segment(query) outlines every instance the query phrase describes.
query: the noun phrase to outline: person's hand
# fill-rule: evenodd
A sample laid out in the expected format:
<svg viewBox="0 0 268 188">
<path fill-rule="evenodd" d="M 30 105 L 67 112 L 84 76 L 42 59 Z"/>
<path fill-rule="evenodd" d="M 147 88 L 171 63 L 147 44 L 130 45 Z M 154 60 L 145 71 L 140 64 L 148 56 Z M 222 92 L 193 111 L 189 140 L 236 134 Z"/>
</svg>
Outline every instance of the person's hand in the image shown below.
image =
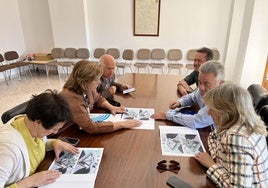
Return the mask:
<svg viewBox="0 0 268 188">
<path fill-rule="evenodd" d="M 151 118 L 155 119 L 166 120 L 167 118 L 166 117 L 166 113 L 162 112 L 157 113 L 153 114 L 152 113 Z"/>
<path fill-rule="evenodd" d="M 132 87 L 127 84 L 123 84 L 122 88 L 125 90 L 126 89 L 130 89 Z"/>
<path fill-rule="evenodd" d="M 172 101 L 174 102 L 170 102 L 169 107 L 170 109 L 174 109 L 180 106 L 179 102 L 177 101 Z"/>
<path fill-rule="evenodd" d="M 111 111 L 110 109 L 111 114 L 115 115 L 117 113 L 125 113 L 125 107 L 122 107 L 112 106 Z"/>
<path fill-rule="evenodd" d="M 208 168 L 215 164 L 215 163 L 211 156 L 206 152 L 199 152 L 201 153 L 197 153 L 195 156 L 195 159 L 198 161 L 204 166 Z"/>
<path fill-rule="evenodd" d="M 57 180 L 56 179 L 60 177 L 62 173 L 58 171 L 54 170 L 45 170 L 47 171 L 43 171 L 32 174 L 32 175 L 25 178 L 18 182 L 17 183 L 18 187 L 37 187 L 42 186 L 53 183 Z"/>
<path fill-rule="evenodd" d="M 114 123 L 116 128 L 118 129 L 127 128 L 138 127 L 142 125 L 142 121 L 134 119 L 133 120 L 129 120 L 117 122 Z"/>
<path fill-rule="evenodd" d="M 182 95 L 187 95 L 188 93 L 185 87 L 184 86 L 179 84 L 178 86 L 177 84 L 177 88 L 178 92 Z"/>
<path fill-rule="evenodd" d="M 62 141 L 58 139 L 55 139 L 57 140 L 53 142 L 52 145 L 53 148 L 55 153 L 55 160 L 57 161 L 59 158 L 59 156 L 62 151 L 66 151 L 70 152 L 74 154 L 78 154 L 79 152 L 79 150 L 74 146 L 66 142 Z"/>
<path fill-rule="evenodd" d="M 108 89 L 111 95 L 114 95 L 116 92 L 116 86 L 110 86 Z"/>
</svg>

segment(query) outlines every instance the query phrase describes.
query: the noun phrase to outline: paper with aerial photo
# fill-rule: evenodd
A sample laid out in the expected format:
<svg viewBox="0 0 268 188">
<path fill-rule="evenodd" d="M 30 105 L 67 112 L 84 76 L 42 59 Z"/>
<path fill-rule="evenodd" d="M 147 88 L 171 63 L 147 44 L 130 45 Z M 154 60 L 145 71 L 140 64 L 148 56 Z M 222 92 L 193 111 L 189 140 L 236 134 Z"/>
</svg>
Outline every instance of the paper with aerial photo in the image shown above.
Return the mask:
<svg viewBox="0 0 268 188">
<path fill-rule="evenodd" d="M 205 151 L 205 149 L 202 142 L 200 138 L 199 132 L 197 130 L 179 126 L 159 126 L 160 132 L 161 147 L 162 151 L 162 155 L 177 156 L 194 156 L 196 153 Z"/>
<path fill-rule="evenodd" d="M 125 108 L 125 111 L 127 111 L 123 114 L 117 114 L 114 116 L 111 114 L 93 113 L 90 114 L 90 118 L 95 122 L 111 121 L 114 122 L 127 120 L 136 119 L 142 121 L 142 125 L 139 127 L 135 127 L 132 129 L 144 129 L 153 130 L 154 128 L 155 120 L 149 117 L 154 113 L 154 109 L 144 108 Z"/>
<path fill-rule="evenodd" d="M 56 182 L 42 187 L 45 188 L 55 188 L 62 187 L 67 188 L 79 187 L 83 187 L 94 188 L 95 181 L 101 160 L 103 152 L 103 148 L 79 148 L 79 154 L 75 155 L 71 153 L 67 152 L 63 152 L 60 156 L 59 160 L 57 161 L 54 160 L 48 170 L 57 170 L 63 173 L 62 174 L 56 181 Z"/>
</svg>

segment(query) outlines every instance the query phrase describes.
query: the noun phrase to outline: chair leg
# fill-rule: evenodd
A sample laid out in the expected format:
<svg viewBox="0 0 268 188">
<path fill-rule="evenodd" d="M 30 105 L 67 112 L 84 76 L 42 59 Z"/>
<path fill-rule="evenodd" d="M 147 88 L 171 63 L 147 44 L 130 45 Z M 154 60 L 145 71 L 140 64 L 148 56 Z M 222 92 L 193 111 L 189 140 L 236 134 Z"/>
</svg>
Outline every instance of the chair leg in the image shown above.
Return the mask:
<svg viewBox="0 0 268 188">
<path fill-rule="evenodd" d="M 60 73 L 60 65 L 58 65 L 57 68 L 59 80 L 61 80 Z"/>
<path fill-rule="evenodd" d="M 4 78 L 7 85 L 9 85 L 8 81 L 6 76 L 7 76 L 5 71 L 3 71 Z"/>
<path fill-rule="evenodd" d="M 21 80 L 21 75 L 20 68 L 19 67 L 15 68 L 17 69 L 17 73 L 19 77 L 19 80 Z"/>
<path fill-rule="evenodd" d="M 30 69 L 30 65 L 28 65 L 28 70 L 32 78 L 32 74 Z"/>
</svg>

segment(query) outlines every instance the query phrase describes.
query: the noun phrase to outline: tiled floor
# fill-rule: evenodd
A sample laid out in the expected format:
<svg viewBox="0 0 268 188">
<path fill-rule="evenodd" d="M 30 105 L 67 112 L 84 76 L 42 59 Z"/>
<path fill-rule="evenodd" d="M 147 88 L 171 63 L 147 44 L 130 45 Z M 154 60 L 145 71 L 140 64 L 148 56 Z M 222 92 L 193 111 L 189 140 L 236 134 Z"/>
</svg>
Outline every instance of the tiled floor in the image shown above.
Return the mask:
<svg viewBox="0 0 268 188">
<path fill-rule="evenodd" d="M 8 85 L 3 81 L 0 82 L 0 114 L 13 107 L 30 99 L 32 95 L 37 94 L 43 92 L 47 89 L 60 90 L 64 84 L 64 80 L 60 80 L 58 76 L 56 75 L 50 75 L 48 79 L 44 73 L 40 74 L 34 73 L 32 78 L 29 74 L 23 75 L 21 80 L 19 81 L 17 77 L 13 78 L 11 78 Z"/>
</svg>

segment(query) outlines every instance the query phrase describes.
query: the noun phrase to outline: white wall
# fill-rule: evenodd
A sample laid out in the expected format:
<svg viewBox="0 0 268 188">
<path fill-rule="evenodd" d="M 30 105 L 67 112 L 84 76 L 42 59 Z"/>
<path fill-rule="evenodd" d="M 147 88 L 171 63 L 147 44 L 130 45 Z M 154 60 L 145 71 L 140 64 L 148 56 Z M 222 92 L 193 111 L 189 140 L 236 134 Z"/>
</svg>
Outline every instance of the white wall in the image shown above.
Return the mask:
<svg viewBox="0 0 268 188">
<path fill-rule="evenodd" d="M 43 0 L 18 0 L 19 9 L 20 15 L 20 19 L 22 23 L 22 27 L 25 40 L 25 45 L 26 49 L 24 50 L 28 53 L 43 52 L 49 52 L 54 46 L 50 17 L 48 6 L 48 2 Z"/>
<path fill-rule="evenodd" d="M 221 56 L 220 61 L 226 64 L 227 80 L 236 81 L 246 87 L 251 83 L 257 83 L 261 84 L 267 56 L 268 34 L 267 20 L 268 14 L 265 8 L 268 2 L 267 0 L 206 0 L 199 1 L 195 0 L 161 0 L 160 25 L 160 30 L 159 37 L 151 37 L 133 36 L 133 0 L 115 0 L 111 1 L 103 0 L 66 0 L 62 1 L 46 0 L 0 0 L 0 18 L 1 24 L 0 37 L 1 53 L 10 50 L 15 50 L 22 54 L 33 52 L 50 52 L 52 47 L 88 47 L 91 51 L 91 56 L 95 48 L 102 47 L 107 49 L 111 47 L 116 47 L 122 50 L 126 48 L 132 48 L 136 50 L 139 48 L 164 48 L 166 51 L 171 48 L 180 48 L 183 52 L 185 64 L 186 52 L 190 49 L 205 46 L 219 49 Z M 256 62 L 256 66 L 252 66 L 252 62 Z M 0 79 L 3 78 L 0 74 Z"/>
<path fill-rule="evenodd" d="M 6 0 L 0 0 L 0 21 L 1 25 L 0 34 L 0 46 L 1 44 L 0 52 L 3 56 L 5 51 L 16 50 L 20 53 L 24 51 L 25 47 L 24 34 L 23 36 L 22 26 L 20 18 L 20 11 L 19 9 L 17 0 L 10 0 L 12 1 Z"/>
<path fill-rule="evenodd" d="M 111 1 L 103 0 L 88 0 L 89 4 L 89 19 L 91 32 L 91 43 L 92 49 L 99 47 L 109 48 L 114 47 L 120 48 L 122 50 L 125 48 L 132 48 L 137 50 L 139 48 L 164 48 L 166 51 L 171 48 L 178 48 L 182 49 L 185 59 L 187 51 L 192 48 L 197 48 L 205 46 L 218 49 L 222 55 L 224 53 L 225 43 L 229 19 L 229 14 L 231 6 L 231 1 L 213 0 L 202 0 L 202 3 L 195 0 L 161 0 L 160 21 L 160 28 L 159 37 L 133 36 L 133 10 L 134 5 L 132 0 L 115 0 Z"/>
<path fill-rule="evenodd" d="M 266 0 L 255 0 L 252 12 L 253 12 L 252 20 L 248 40 L 248 42 L 245 54 L 245 59 L 243 63 L 242 69 L 242 73 L 239 79 L 239 83 L 244 87 L 248 87 L 251 83 L 257 83 L 261 84 L 265 70 L 266 63 L 268 50 L 268 11 L 267 13 L 268 1 Z"/>
<path fill-rule="evenodd" d="M 78 48 L 83 47 L 87 47 L 87 37 L 85 19 L 84 7 L 83 0 L 67 0 L 61 1 L 49 0 L 49 7 L 51 19 L 53 35 L 54 39 L 55 47 L 60 47 L 64 48 L 71 47 Z"/>
</svg>

